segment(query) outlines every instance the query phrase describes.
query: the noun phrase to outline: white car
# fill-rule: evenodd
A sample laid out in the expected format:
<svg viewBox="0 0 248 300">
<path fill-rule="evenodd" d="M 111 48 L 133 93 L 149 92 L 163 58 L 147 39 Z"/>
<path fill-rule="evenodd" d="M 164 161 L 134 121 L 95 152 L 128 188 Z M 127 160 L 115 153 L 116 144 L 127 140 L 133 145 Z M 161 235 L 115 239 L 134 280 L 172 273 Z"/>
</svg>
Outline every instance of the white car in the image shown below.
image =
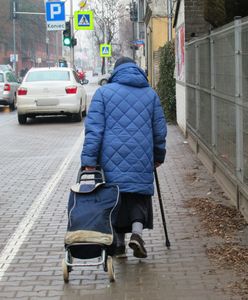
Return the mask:
<svg viewBox="0 0 248 300">
<path fill-rule="evenodd" d="M 107 84 L 109 79 L 111 75 L 112 74 L 107 73 L 109 74 L 104 74 L 99 76 L 98 79 L 98 85 L 102 85 L 100 86 Z"/>
<path fill-rule="evenodd" d="M 113 71 L 112 67 L 111 69 L 110 67 L 108 70 L 108 73 L 101 75 L 98 76 L 98 85 L 102 85 L 100 86 L 107 84 L 109 79 L 110 78 Z"/>
<path fill-rule="evenodd" d="M 0 105 L 8 105 L 12 111 L 13 110 L 14 110 L 16 106 L 16 98 L 17 90 L 20 85 L 20 83 L 16 78 L 14 74 L 10 71 L 1 71 L 1 67 L 0 69 Z"/>
<path fill-rule="evenodd" d="M 28 71 L 23 80 L 22 83 L 17 92 L 17 110 L 18 120 L 20 124 L 25 124 L 28 117 L 34 117 L 38 115 L 65 115 L 72 116 L 74 120 L 79 122 L 82 120 L 82 116 L 86 116 L 86 106 L 87 96 L 85 90 L 76 73 L 76 71 L 70 68 L 57 68 L 32 68 Z"/>
</svg>

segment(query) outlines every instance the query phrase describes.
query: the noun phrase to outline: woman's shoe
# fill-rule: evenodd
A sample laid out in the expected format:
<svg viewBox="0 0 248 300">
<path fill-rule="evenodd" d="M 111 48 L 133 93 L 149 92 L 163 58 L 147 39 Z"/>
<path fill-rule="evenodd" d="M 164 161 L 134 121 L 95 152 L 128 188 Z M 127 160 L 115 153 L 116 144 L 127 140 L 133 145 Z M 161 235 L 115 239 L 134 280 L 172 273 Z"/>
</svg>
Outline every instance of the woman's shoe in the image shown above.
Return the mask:
<svg viewBox="0 0 248 300">
<path fill-rule="evenodd" d="M 124 244 L 123 246 L 120 246 L 116 247 L 114 256 L 117 258 L 127 258 L 126 252 L 126 248 Z"/>
<path fill-rule="evenodd" d="M 133 248 L 133 255 L 138 258 L 146 258 L 147 256 L 147 252 L 144 246 L 145 243 L 144 242 L 142 238 L 137 234 L 133 233 L 131 236 L 129 243 L 129 246 L 132 250 Z"/>
</svg>

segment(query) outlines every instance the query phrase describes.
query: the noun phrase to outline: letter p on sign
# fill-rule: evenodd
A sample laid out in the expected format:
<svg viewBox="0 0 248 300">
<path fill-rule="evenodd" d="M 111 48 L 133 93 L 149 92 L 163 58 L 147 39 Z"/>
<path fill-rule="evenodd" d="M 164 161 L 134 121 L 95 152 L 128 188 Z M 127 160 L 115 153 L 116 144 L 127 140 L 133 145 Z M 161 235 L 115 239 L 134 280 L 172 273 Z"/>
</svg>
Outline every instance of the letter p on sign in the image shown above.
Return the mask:
<svg viewBox="0 0 248 300">
<path fill-rule="evenodd" d="M 52 23 L 63 22 L 61 21 L 65 22 L 65 2 L 59 1 L 54 1 L 52 2 L 46 2 L 46 19 L 47 23 L 51 24 Z"/>
<path fill-rule="evenodd" d="M 61 5 L 57 4 L 53 3 L 55 4 L 51 4 L 50 9 L 51 7 L 51 14 L 50 12 L 51 18 L 52 19 L 56 19 L 56 15 L 60 15 L 61 13 Z"/>
</svg>

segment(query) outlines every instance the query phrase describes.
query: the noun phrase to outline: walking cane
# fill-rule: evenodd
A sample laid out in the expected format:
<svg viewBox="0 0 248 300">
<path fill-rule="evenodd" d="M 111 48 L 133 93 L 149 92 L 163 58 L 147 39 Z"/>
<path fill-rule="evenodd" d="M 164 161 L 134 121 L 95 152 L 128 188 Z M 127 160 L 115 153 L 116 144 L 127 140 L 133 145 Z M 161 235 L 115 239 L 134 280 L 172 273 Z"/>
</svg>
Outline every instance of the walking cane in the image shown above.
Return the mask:
<svg viewBox="0 0 248 300">
<path fill-rule="evenodd" d="M 167 248 L 169 249 L 170 247 L 170 242 L 168 237 L 168 233 L 167 231 L 165 218 L 163 206 L 161 194 L 160 189 L 159 183 L 158 176 L 156 168 L 154 170 L 156 185 L 157 191 L 159 202 L 160 208 L 162 219 L 164 230 L 165 235 L 166 243 L 165 242 Z"/>
</svg>

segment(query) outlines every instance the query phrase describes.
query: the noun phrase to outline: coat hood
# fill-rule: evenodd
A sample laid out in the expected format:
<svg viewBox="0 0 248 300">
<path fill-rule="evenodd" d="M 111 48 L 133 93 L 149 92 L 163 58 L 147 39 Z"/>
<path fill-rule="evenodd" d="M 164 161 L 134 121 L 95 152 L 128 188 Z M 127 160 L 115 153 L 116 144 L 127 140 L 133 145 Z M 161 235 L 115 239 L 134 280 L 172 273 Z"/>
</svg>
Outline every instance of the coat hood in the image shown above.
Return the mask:
<svg viewBox="0 0 248 300">
<path fill-rule="evenodd" d="M 111 76 L 108 81 L 108 83 L 118 83 L 130 86 L 139 87 L 148 87 L 149 85 L 145 72 L 135 64 L 133 63 L 124 63 L 115 68 Z"/>
</svg>

